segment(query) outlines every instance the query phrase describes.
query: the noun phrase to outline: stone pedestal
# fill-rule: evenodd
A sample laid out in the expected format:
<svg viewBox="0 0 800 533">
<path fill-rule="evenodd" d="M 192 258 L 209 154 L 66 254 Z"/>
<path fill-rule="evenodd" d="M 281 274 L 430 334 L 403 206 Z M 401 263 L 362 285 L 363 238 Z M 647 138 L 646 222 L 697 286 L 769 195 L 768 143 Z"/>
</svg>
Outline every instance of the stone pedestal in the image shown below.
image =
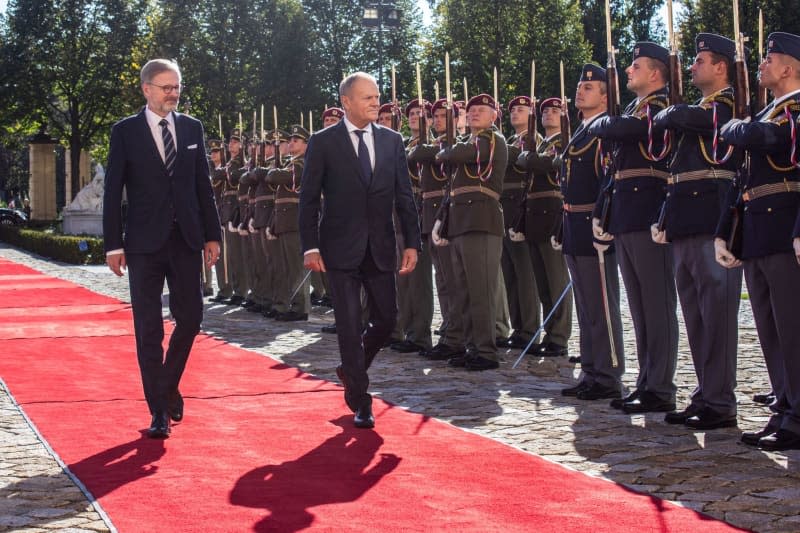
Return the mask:
<svg viewBox="0 0 800 533">
<path fill-rule="evenodd" d="M 91 167 L 91 158 L 89 154 L 86 150 L 82 150 L 80 157 L 79 175 L 77 178 L 79 184 L 77 188 L 79 190 L 83 189 L 92 180 Z M 65 205 L 69 205 L 73 201 L 72 190 L 72 182 L 73 182 L 71 162 L 71 150 L 67 149 L 65 153 L 66 185 L 65 183 Z"/>
<path fill-rule="evenodd" d="M 86 235 L 101 236 L 103 233 L 102 218 L 102 214 L 95 211 L 85 211 L 65 210 L 63 214 L 63 220 L 62 229 L 64 234 L 73 235 Z"/>
<path fill-rule="evenodd" d="M 51 138 L 45 132 L 40 132 L 32 138 L 29 144 L 29 155 L 30 169 L 29 192 L 32 220 L 53 220 L 57 219 L 56 198 L 56 157 L 55 148 L 57 141 Z"/>
</svg>

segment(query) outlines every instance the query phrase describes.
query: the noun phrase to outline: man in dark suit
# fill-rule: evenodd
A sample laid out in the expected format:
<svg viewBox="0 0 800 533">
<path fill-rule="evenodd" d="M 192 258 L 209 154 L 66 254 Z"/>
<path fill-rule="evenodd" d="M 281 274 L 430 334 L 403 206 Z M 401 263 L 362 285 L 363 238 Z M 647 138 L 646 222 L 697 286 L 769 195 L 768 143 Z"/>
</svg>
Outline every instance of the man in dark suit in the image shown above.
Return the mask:
<svg viewBox="0 0 800 533">
<path fill-rule="evenodd" d="M 414 270 L 420 245 L 420 231 L 417 212 L 412 195 L 402 137 L 397 132 L 375 124 L 380 106 L 377 84 L 372 76 L 359 72 L 346 77 L 340 85 L 340 97 L 346 115 L 340 123 L 322 130 L 311 137 L 307 148 L 300 195 L 299 222 L 305 267 L 313 271 L 327 272 L 332 295 L 342 364 L 336 370 L 345 388 L 345 400 L 353 412 L 355 427 L 374 428 L 367 371 L 377 352 L 391 334 L 397 317 L 395 273 L 397 259 L 392 210 L 396 209 L 404 240 L 400 274 L 406 274 Z M 367 296 L 370 313 L 369 326 L 362 331 L 360 290 L 363 286 Z M 325 199 L 323 208 L 320 203 L 321 194 Z"/>
<path fill-rule="evenodd" d="M 181 86 L 180 69 L 174 62 L 157 58 L 148 62 L 141 70 L 141 85 L 147 104 L 142 111 L 117 123 L 112 127 L 104 199 L 104 244 L 110 269 L 119 276 L 128 268 L 138 358 L 145 395 L 152 417 L 148 435 L 154 438 L 167 438 L 170 433 L 170 420 L 182 420 L 183 402 L 178 387 L 194 338 L 199 331 L 203 310 L 201 275 L 203 264 L 200 254 L 202 249 L 206 265 L 212 265 L 219 256 L 220 226 L 205 156 L 203 126 L 198 120 L 176 112 Z M 165 357 L 162 345 L 164 333 L 161 311 L 161 296 L 165 279 L 170 292 L 170 310 L 176 322 Z M 123 187 L 127 192 L 128 205 L 127 220 L 123 220 L 121 210 Z"/>
</svg>

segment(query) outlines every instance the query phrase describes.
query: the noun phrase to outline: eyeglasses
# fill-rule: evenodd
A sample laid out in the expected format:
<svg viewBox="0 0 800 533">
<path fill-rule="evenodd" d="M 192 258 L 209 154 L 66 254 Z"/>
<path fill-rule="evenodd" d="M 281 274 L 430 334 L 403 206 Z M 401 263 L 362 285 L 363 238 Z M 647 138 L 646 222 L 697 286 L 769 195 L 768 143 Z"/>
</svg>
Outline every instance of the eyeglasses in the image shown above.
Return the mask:
<svg viewBox="0 0 800 533">
<path fill-rule="evenodd" d="M 169 94 L 173 92 L 177 92 L 179 93 L 183 90 L 184 86 L 182 85 L 157 85 L 151 82 L 147 82 L 149 85 L 157 87 L 166 94 Z"/>
</svg>

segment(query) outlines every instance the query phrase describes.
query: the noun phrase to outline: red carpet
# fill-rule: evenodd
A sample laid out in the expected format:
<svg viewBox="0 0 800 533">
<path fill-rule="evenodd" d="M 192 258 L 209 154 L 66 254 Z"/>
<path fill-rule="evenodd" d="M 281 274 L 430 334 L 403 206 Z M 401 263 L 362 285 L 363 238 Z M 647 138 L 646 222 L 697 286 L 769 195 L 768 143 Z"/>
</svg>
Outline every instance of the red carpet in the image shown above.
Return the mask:
<svg viewBox="0 0 800 533">
<path fill-rule="evenodd" d="M 525 532 L 734 531 L 733 527 L 653 497 L 633 493 L 618 485 L 577 473 L 490 440 L 376 401 L 377 431 L 354 430 L 339 386 L 310 376 L 265 357 L 233 347 L 207 336 L 198 337 L 181 387 L 186 400 L 186 418 L 166 441 L 148 440 L 139 434 L 149 422 L 140 386 L 129 308 L 78 287 L 25 290 L 4 279 L 0 289 L 4 307 L 17 307 L 0 312 L 0 338 L 3 346 L 0 375 L 51 446 L 100 503 L 120 531 L 296 531 L 307 527 L 329 531 L 436 531 L 440 530 Z M 0 276 L 25 274 L 17 265 L 0 260 Z M 10 293 L 26 293 L 16 306 L 5 305 Z"/>
</svg>

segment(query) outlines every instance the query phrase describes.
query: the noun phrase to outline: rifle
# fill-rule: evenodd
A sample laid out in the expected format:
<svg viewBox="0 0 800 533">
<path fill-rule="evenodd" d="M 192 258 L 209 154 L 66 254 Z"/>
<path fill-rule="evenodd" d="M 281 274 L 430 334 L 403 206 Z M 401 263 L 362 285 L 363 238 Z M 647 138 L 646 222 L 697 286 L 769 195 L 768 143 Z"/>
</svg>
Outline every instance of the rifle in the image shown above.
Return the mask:
<svg viewBox="0 0 800 533">
<path fill-rule="evenodd" d="M 764 28 L 763 13 L 759 7 L 758 36 L 758 48 L 759 64 L 763 63 L 763 32 Z M 766 106 L 767 102 L 767 89 L 759 85 L 757 93 L 757 109 L 760 110 Z"/>
<path fill-rule="evenodd" d="M 416 65 L 418 100 L 420 111 L 418 125 L 418 144 L 421 145 L 428 144 L 429 142 L 427 119 L 427 115 L 423 97 L 422 96 L 421 82 L 420 67 L 418 62 Z"/>
<path fill-rule="evenodd" d="M 392 101 L 392 105 L 391 128 L 395 131 L 399 131 L 401 124 L 401 116 L 399 108 L 397 104 L 396 91 L 396 78 L 395 67 L 396 66 L 392 65 L 391 72 L 391 81 Z"/>
<path fill-rule="evenodd" d="M 527 126 L 527 140 L 522 142 L 524 150 L 538 152 L 539 144 L 539 138 L 537 130 L 537 103 L 535 95 L 535 61 L 531 60 L 530 107 Z M 527 193 L 529 189 L 532 178 L 532 170 L 526 170 L 522 197 L 520 200 L 518 215 L 513 225 L 513 231 L 518 234 L 524 234 L 527 223 L 526 216 Z"/>
<path fill-rule="evenodd" d="M 571 128 L 569 118 L 568 102 L 566 96 L 565 88 L 564 67 L 563 61 L 560 61 L 560 77 L 561 99 L 561 107 L 560 128 L 562 137 L 567 139 L 571 138 Z"/>
<path fill-rule="evenodd" d="M 500 106 L 498 90 L 498 78 L 497 69 L 498 68 L 494 67 L 493 74 L 493 95 L 495 102 L 495 109 L 497 113 L 497 117 L 495 121 L 495 125 L 502 135 L 502 125 L 500 115 Z"/>
<path fill-rule="evenodd" d="M 227 175 L 228 169 L 227 165 L 226 148 L 222 125 L 222 119 L 221 114 L 218 114 L 220 139 L 222 146 L 220 152 L 221 160 L 221 165 L 226 171 L 226 179 L 223 185 L 223 196 L 226 191 L 228 186 L 228 179 Z M 228 256 L 227 233 L 227 229 L 223 228 L 222 234 L 224 281 L 227 286 L 229 282 L 228 271 Z"/>
<path fill-rule="evenodd" d="M 445 52 L 445 88 L 447 101 L 446 110 L 446 130 L 445 137 L 447 146 L 452 147 L 455 143 L 455 134 L 454 113 L 453 100 L 450 82 L 449 53 Z M 448 186 L 440 208 L 441 214 L 441 223 L 439 232 L 440 238 L 447 239 L 449 224 L 450 191 L 452 187 L 453 172 L 451 165 L 447 164 L 445 169 L 448 176 Z"/>
<path fill-rule="evenodd" d="M 607 116 L 619 116 L 621 112 L 620 101 L 619 82 L 614 49 L 612 43 L 610 9 L 609 0 L 605 0 L 606 37 L 607 51 L 607 65 L 606 69 L 607 83 Z M 604 162 L 604 171 L 609 180 L 602 193 L 603 198 L 600 213 L 600 226 L 604 232 L 608 231 L 610 220 L 612 193 L 614 181 L 614 166 L 613 157 L 615 151 L 613 145 L 611 150 L 601 155 Z"/>
</svg>

